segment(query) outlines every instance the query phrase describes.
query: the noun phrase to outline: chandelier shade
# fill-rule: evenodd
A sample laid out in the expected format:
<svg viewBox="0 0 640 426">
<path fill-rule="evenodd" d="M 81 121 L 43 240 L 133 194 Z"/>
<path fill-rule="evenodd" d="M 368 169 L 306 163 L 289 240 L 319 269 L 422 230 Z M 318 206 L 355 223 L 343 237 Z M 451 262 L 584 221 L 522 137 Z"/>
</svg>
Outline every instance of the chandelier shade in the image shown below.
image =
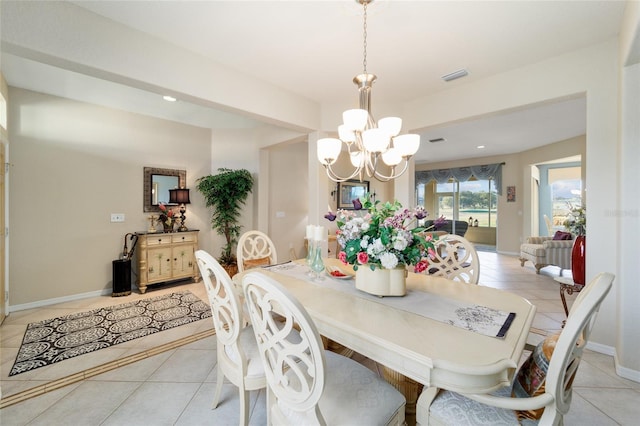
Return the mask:
<svg viewBox="0 0 640 426">
<path fill-rule="evenodd" d="M 338 138 L 324 138 L 317 141 L 317 154 L 319 162 L 325 167 L 328 177 L 334 181 L 342 182 L 358 176 L 361 181 L 365 175 L 381 181 L 389 181 L 402 175 L 407 169 L 411 158 L 418 150 L 420 146 L 420 136 L 416 134 L 400 134 L 402 126 L 402 119 L 398 117 L 386 117 L 376 121 L 371 113 L 371 94 L 373 82 L 378 78 L 373 74 L 369 74 L 366 69 L 367 27 L 367 5 L 374 0 L 354 0 L 363 5 L 364 31 L 364 44 L 363 55 L 364 72 L 354 77 L 353 82 L 358 86 L 359 98 L 359 108 L 343 111 L 343 124 L 338 127 Z M 349 156 L 351 164 L 355 169 L 347 176 L 342 176 L 332 169 L 344 147 Z M 380 163 L 386 165 L 389 172 L 379 170 Z M 400 171 L 395 170 L 398 165 L 402 165 Z"/>
</svg>

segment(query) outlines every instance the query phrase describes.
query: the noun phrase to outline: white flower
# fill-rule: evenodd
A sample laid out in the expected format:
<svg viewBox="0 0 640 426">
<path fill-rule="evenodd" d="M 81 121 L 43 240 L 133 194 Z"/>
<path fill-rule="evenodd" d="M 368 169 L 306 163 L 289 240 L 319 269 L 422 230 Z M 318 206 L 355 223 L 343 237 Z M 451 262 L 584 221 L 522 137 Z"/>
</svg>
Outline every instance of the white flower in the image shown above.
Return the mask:
<svg viewBox="0 0 640 426">
<path fill-rule="evenodd" d="M 387 269 L 391 269 L 395 268 L 398 264 L 398 260 L 396 256 L 392 253 L 387 252 L 383 252 L 379 257 L 382 266 Z"/>
<path fill-rule="evenodd" d="M 382 252 L 385 248 L 385 247 L 380 238 L 376 238 L 373 242 L 371 246 L 371 247 L 374 252 L 374 253 L 378 253 Z"/>
<path fill-rule="evenodd" d="M 365 235 L 362 239 L 360 243 L 360 245 L 362 249 L 366 249 L 368 246 L 369 236 L 367 236 Z"/>
<path fill-rule="evenodd" d="M 393 249 L 400 251 L 404 250 L 407 247 L 408 243 L 404 236 L 405 235 L 399 234 L 393 239 Z"/>
</svg>

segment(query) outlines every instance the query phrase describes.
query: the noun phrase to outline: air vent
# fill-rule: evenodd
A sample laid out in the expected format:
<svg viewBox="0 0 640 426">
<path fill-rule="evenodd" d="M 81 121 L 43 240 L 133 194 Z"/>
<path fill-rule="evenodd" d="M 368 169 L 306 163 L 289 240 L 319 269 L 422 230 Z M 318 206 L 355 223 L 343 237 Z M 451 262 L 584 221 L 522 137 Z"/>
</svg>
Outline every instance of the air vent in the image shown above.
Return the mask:
<svg viewBox="0 0 640 426">
<path fill-rule="evenodd" d="M 429 139 L 430 144 L 431 143 L 435 143 L 447 141 L 446 140 L 445 138 L 436 138 L 434 139 Z"/>
<path fill-rule="evenodd" d="M 441 77 L 445 82 L 447 82 L 458 79 L 464 77 L 468 75 L 468 71 L 464 69 L 459 69 L 461 70 L 458 70 L 448 74 Z"/>
</svg>

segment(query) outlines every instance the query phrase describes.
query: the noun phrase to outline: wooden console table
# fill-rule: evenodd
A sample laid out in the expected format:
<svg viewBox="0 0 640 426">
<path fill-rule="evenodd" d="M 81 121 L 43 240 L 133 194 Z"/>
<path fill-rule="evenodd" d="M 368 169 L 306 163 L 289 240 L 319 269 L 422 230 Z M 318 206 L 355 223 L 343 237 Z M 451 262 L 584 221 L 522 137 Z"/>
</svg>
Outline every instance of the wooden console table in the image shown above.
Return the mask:
<svg viewBox="0 0 640 426">
<path fill-rule="evenodd" d="M 194 254 L 198 247 L 198 229 L 183 232 L 163 233 L 148 233 L 144 232 L 136 233 L 138 237 L 137 264 L 137 272 L 136 285 L 141 293 L 145 293 L 148 285 L 164 282 L 182 280 L 191 278 L 196 282 L 200 281 L 200 277 Z"/>
</svg>

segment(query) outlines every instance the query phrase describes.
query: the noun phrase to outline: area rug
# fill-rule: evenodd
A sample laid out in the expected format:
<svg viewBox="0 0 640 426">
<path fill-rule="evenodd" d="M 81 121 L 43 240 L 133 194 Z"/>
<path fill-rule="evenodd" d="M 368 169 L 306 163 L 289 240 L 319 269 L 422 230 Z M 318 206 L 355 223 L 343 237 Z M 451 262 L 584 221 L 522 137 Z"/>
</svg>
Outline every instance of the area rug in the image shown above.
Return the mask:
<svg viewBox="0 0 640 426">
<path fill-rule="evenodd" d="M 211 317 L 210 306 L 189 291 L 183 291 L 102 308 L 28 324 L 23 341 L 9 376 L 15 375 L 98 350 Z"/>
</svg>

